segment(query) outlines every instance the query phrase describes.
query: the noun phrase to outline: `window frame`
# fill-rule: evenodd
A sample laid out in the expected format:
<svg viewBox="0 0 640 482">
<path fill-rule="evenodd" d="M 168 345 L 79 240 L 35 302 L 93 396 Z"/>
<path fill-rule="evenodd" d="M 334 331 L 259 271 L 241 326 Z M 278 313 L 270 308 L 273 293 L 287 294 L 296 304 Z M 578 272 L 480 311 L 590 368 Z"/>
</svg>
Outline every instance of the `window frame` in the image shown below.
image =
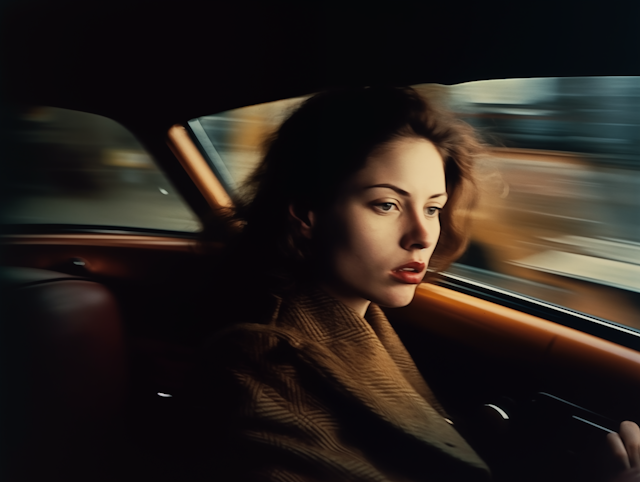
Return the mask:
<svg viewBox="0 0 640 482">
<path fill-rule="evenodd" d="M 434 284 L 465 294 L 563 325 L 635 350 L 640 352 L 640 330 L 611 321 L 583 313 L 549 302 L 511 291 L 445 271 L 439 274 Z"/>
</svg>

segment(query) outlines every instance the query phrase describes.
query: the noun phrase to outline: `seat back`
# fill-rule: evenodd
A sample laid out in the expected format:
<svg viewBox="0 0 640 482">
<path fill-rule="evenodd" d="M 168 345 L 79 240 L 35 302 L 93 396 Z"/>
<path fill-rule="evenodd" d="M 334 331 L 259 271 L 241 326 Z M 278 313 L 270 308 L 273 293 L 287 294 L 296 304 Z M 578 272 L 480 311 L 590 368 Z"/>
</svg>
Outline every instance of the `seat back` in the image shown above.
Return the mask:
<svg viewBox="0 0 640 482">
<path fill-rule="evenodd" d="M 3 447 L 9 472 L 7 480 L 107 480 L 107 469 L 117 444 L 117 429 L 125 401 L 126 385 L 124 337 L 122 323 L 115 298 L 105 286 L 86 279 L 38 269 L 2 267 L 0 271 L 0 287 L 2 294 L 0 309 L 0 355 L 2 359 L 0 378 L 2 386 L 0 390 Z"/>
</svg>

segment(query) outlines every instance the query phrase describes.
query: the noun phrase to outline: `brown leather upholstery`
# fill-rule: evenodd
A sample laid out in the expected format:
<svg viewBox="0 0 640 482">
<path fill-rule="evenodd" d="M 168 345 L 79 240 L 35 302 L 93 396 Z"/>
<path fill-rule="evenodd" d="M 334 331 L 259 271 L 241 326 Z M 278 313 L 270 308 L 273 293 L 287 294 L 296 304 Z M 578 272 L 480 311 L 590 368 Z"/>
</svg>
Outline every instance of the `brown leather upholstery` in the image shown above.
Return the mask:
<svg viewBox="0 0 640 482">
<path fill-rule="evenodd" d="M 1 308 L 2 362 L 3 436 L 10 469 L 10 480 L 106 480 L 108 467 L 118 435 L 117 428 L 124 402 L 126 385 L 124 344 L 121 319 L 114 296 L 103 286 L 89 280 L 49 271 L 27 268 L 5 268 L 0 269 L 0 280 L 3 296 Z"/>
</svg>

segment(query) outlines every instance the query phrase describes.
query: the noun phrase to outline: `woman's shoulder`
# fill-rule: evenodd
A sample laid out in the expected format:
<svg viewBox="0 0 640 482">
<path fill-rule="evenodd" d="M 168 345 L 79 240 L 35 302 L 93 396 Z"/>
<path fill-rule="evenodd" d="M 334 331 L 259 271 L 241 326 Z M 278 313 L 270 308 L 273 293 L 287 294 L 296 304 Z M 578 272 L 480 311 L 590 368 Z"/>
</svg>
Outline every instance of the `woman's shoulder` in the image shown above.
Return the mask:
<svg viewBox="0 0 640 482">
<path fill-rule="evenodd" d="M 237 355 L 256 355 L 263 353 L 283 344 L 294 346 L 299 345 L 299 338 L 298 334 L 292 331 L 273 324 L 258 322 L 237 322 L 226 326 L 226 327 L 211 334 L 203 344 L 203 350 L 207 351 L 215 348 L 217 352 L 223 351 L 227 353 L 231 352 Z"/>
<path fill-rule="evenodd" d="M 204 361 L 215 361 L 222 366 L 238 365 L 244 363 L 263 363 L 268 354 L 297 347 L 301 344 L 301 334 L 291 327 L 283 326 L 277 322 L 282 300 L 279 296 L 270 295 L 247 301 L 248 306 L 240 306 L 225 315 L 201 345 L 201 353 Z"/>
<path fill-rule="evenodd" d="M 345 305 L 318 289 L 293 292 L 278 296 L 272 295 L 260 299 L 259 308 L 255 307 L 249 310 L 245 307 L 232 311 L 230 321 L 219 326 L 203 344 L 203 352 L 208 360 L 215 359 L 219 366 L 236 366 L 261 363 L 265 366 L 277 362 L 316 364 L 320 361 L 340 366 L 340 360 L 347 364 L 364 349 L 375 349 L 379 343 L 378 337 L 369 322 Z"/>
</svg>

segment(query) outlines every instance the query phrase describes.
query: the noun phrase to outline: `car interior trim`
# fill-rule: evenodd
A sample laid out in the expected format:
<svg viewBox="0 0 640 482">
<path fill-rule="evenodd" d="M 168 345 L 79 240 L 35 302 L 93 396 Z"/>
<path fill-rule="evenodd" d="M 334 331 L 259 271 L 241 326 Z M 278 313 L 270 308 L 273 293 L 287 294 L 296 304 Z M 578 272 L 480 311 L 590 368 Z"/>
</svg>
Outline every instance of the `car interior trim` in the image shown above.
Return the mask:
<svg viewBox="0 0 640 482">
<path fill-rule="evenodd" d="M 500 417 L 505 420 L 509 420 L 510 418 L 506 411 L 494 404 L 484 404 L 484 406 L 492 409 L 499 414 Z"/>
<path fill-rule="evenodd" d="M 177 238 L 160 236 L 156 237 L 140 235 L 106 234 L 40 234 L 36 235 L 6 235 L 2 236 L 1 241 L 6 244 L 27 245 L 61 245 L 94 246 L 113 247 L 155 249 L 181 251 L 194 251 L 200 246 L 200 242 L 193 239 Z"/>
<path fill-rule="evenodd" d="M 632 328 L 620 325 L 614 322 L 582 313 L 531 297 L 476 281 L 449 273 L 440 273 L 441 279 L 438 284 L 449 287 L 457 291 L 477 297 L 487 301 L 499 304 L 528 314 L 600 337 L 618 344 L 626 346 L 635 350 L 640 350 L 640 333 Z"/>
<path fill-rule="evenodd" d="M 614 433 L 616 432 L 612 430 L 595 423 L 572 414 L 572 418 L 576 420 L 587 424 L 593 427 L 608 433 Z"/>
<path fill-rule="evenodd" d="M 193 137 L 194 143 L 201 148 L 203 157 L 209 162 L 210 167 L 214 172 L 218 179 L 228 192 L 234 189 L 235 184 L 233 178 L 224 163 L 220 155 L 202 126 L 199 118 L 191 119 L 187 124 L 186 129 Z"/>
<path fill-rule="evenodd" d="M 548 308 L 552 309 L 593 322 L 611 327 L 612 328 L 635 336 L 640 338 L 640 333 L 636 332 L 631 329 L 616 325 L 610 322 L 577 312 L 546 302 L 514 293 L 509 291 L 479 283 L 450 274 L 445 274 L 445 276 L 479 286 L 490 289 L 496 292 L 523 300 Z"/>
<path fill-rule="evenodd" d="M 147 237 L 159 237 L 193 239 L 198 236 L 203 232 L 199 231 L 187 232 L 189 231 L 178 231 L 154 228 L 134 227 L 119 227 L 99 225 L 79 224 L 54 224 L 45 223 L 36 225 L 26 224 L 7 224 L 2 226 L 2 231 L 0 234 L 0 238 L 4 236 L 40 235 L 53 234 L 85 234 L 108 235 L 133 235 Z"/>
<path fill-rule="evenodd" d="M 602 372 L 619 374 L 629 379 L 640 381 L 640 353 L 635 350 L 581 331 L 441 286 L 421 284 L 414 300 L 409 306 L 398 310 L 399 318 L 435 333 L 490 352 L 495 355 L 497 350 L 507 351 L 514 358 L 535 363 L 544 361 L 564 366 L 571 363 L 579 363 L 583 368 L 597 366 Z M 508 347 L 502 344 L 509 339 Z"/>
<path fill-rule="evenodd" d="M 192 141 L 186 129 L 181 125 L 176 124 L 170 128 L 167 134 L 168 138 L 168 145 L 192 180 L 205 197 L 209 205 L 215 210 L 231 207 L 233 204 L 230 197 L 221 183 L 215 175 L 197 147 Z"/>
</svg>

